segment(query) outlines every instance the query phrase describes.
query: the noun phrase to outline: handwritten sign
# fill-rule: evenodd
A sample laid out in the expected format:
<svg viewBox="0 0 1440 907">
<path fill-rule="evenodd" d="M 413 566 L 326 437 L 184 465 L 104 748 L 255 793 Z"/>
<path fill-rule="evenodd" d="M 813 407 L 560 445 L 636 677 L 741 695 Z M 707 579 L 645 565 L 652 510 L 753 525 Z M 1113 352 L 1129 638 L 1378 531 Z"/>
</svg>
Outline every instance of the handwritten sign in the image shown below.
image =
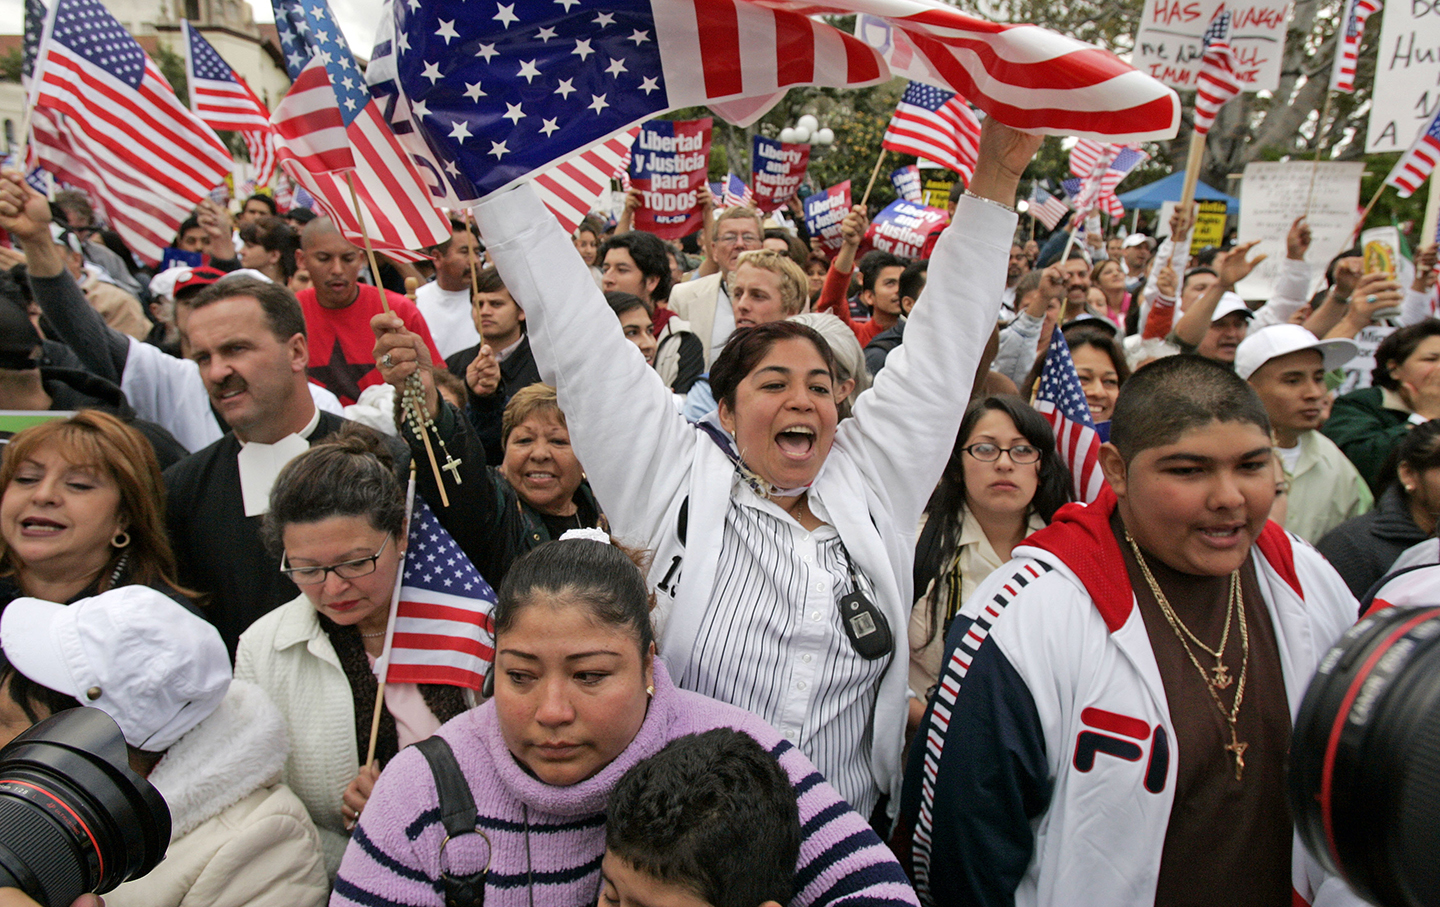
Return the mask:
<svg viewBox="0 0 1440 907">
<path fill-rule="evenodd" d="M 634 144 L 629 173 L 631 185 L 642 193 L 642 201 L 634 216 L 634 229 L 650 232 L 663 239 L 677 239 L 700 230 L 704 225 L 698 190 L 706 181 L 713 122 L 710 118 L 687 121 L 651 121 L 643 125 Z"/>
<path fill-rule="evenodd" d="M 1406 151 L 1432 116 L 1440 99 L 1440 4 L 1432 0 L 1415 0 L 1385 5 L 1377 52 L 1375 81 L 1365 149 L 1367 153 Z"/>
<path fill-rule="evenodd" d="M 807 230 L 812 237 L 819 237 L 822 248 L 827 254 L 835 255 L 843 244 L 839 225 L 852 206 L 851 182 L 847 180 L 841 183 L 810 195 L 804 199 L 804 213 Z"/>
<path fill-rule="evenodd" d="M 1229 42 L 1234 53 L 1237 75 L 1244 91 L 1275 90 L 1278 85 L 1289 11 L 1289 0 L 1258 0 L 1236 4 L 1218 0 L 1146 0 L 1132 62 L 1137 69 L 1176 89 L 1193 89 L 1203 54 L 1203 35 L 1221 6 L 1231 13 Z"/>
<path fill-rule="evenodd" d="M 859 251 L 862 255 L 871 248 L 889 252 L 903 258 L 911 259 L 918 258 L 931 233 L 945 227 L 948 217 L 944 209 L 929 207 L 897 199 L 880 212 L 872 222 Z"/>
<path fill-rule="evenodd" d="M 1252 162 L 1246 166 L 1240 193 L 1239 241 L 1261 240 L 1250 254 L 1265 253 L 1269 256 L 1236 287 L 1238 293 L 1248 300 L 1268 300 L 1286 254 L 1285 239 L 1295 218 L 1305 215 L 1314 164 L 1311 160 L 1286 162 Z M 1324 279 L 1323 269 L 1335 255 L 1348 246 L 1356 221 L 1363 162 L 1321 162 L 1315 172 L 1313 197 L 1307 217 L 1313 237 L 1306 258 L 1316 276 L 1316 285 Z"/>
<path fill-rule="evenodd" d="M 921 179 L 917 165 L 912 164 L 897 169 L 891 173 L 892 184 L 898 197 L 913 203 L 918 203 L 922 202 Z"/>
<path fill-rule="evenodd" d="M 760 211 L 769 213 L 785 205 L 796 193 L 805 176 L 811 149 L 809 144 L 784 143 L 756 135 L 753 143 L 752 166 L 752 185 L 756 204 Z"/>
</svg>

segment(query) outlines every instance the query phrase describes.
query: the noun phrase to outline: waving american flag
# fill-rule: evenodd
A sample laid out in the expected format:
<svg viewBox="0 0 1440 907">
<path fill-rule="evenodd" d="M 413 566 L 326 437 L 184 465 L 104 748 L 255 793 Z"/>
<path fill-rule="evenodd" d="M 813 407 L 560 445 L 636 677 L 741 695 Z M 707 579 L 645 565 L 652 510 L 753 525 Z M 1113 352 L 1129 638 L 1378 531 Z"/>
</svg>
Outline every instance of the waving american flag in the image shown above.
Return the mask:
<svg viewBox="0 0 1440 907">
<path fill-rule="evenodd" d="M 238 131 L 245 143 L 255 173 L 254 180 L 257 185 L 266 185 L 275 174 L 276 164 L 273 131 L 269 111 L 244 81 L 188 20 L 182 20 L 187 80 L 191 109 L 213 129 Z"/>
<path fill-rule="evenodd" d="M 1234 54 L 1228 40 L 1231 14 L 1222 7 L 1214 17 L 1203 37 L 1204 49 L 1201 65 L 1196 78 L 1196 94 L 1194 124 L 1194 133 L 1201 135 L 1207 134 L 1222 106 L 1242 91 L 1235 69 Z"/>
<path fill-rule="evenodd" d="M 912 80 L 907 87 L 888 125 L 881 144 L 889 150 L 916 155 L 939 164 L 959 174 L 967 185 L 972 177 L 977 158 L 981 124 L 964 98 L 950 91 Z"/>
<path fill-rule="evenodd" d="M 1069 350 L 1061 329 L 1057 326 L 1054 330 L 1034 403 L 1035 408 L 1053 428 L 1058 451 L 1071 472 L 1076 500 L 1088 503 L 1096 498 L 1105 482 L 1098 460 L 1101 442 Z"/>
<path fill-rule="evenodd" d="M 145 261 L 157 264 L 179 225 L 231 170 L 232 157 L 211 128 L 181 103 L 155 63 L 97 0 L 56 0 L 44 23 L 44 34 L 33 9 L 27 11 L 27 45 L 36 47 L 31 69 L 33 143 L 39 162 L 62 181 L 85 191 L 133 251 Z"/>
<path fill-rule="evenodd" d="M 1431 174 L 1440 158 L 1440 106 L 1406 152 L 1397 162 L 1386 179 L 1386 184 L 1396 187 L 1401 198 L 1407 198 L 1423 185 Z"/>
<path fill-rule="evenodd" d="M 1336 47 L 1331 80 L 1331 90 L 1349 93 L 1354 91 L 1359 48 L 1366 19 L 1381 6 L 1380 0 L 1345 0 L 1344 8 L 1336 37 Z"/>
</svg>

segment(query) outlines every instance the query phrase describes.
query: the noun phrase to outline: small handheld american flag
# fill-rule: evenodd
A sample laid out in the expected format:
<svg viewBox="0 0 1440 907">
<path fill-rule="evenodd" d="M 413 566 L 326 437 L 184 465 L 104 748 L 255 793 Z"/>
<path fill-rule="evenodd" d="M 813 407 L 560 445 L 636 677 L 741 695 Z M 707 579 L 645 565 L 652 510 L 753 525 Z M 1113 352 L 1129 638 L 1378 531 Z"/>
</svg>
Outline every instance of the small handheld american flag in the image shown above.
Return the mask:
<svg viewBox="0 0 1440 907">
<path fill-rule="evenodd" d="M 1034 405 L 1054 430 L 1057 449 L 1072 475 L 1074 493 L 1078 501 L 1089 503 L 1097 497 L 1104 484 L 1104 478 L 1098 460 L 1101 442 L 1069 350 L 1061 329 L 1057 326 L 1054 330 L 1041 377 Z"/>
<path fill-rule="evenodd" d="M 1194 133 L 1201 135 L 1207 134 L 1222 106 L 1242 91 L 1234 69 L 1234 57 L 1228 39 L 1231 15 L 1222 8 L 1215 16 L 1203 37 L 1204 53 L 1197 78 L 1194 126 Z"/>
<path fill-rule="evenodd" d="M 932 161 L 960 174 L 966 185 L 972 177 L 978 154 L 980 122 L 965 100 L 953 92 L 913 81 L 907 87 L 882 138 L 882 146 L 888 150 L 916 155 Z"/>
<path fill-rule="evenodd" d="M 1386 184 L 1396 187 L 1401 198 L 1408 198 L 1428 179 L 1440 157 L 1440 104 L 1424 129 L 1417 136 L 1413 144 L 1398 161 L 1386 179 Z"/>
<path fill-rule="evenodd" d="M 479 690 L 494 658 L 493 610 L 497 599 L 494 592 L 423 500 L 415 496 L 413 477 L 408 490 L 412 506 L 402 577 L 392 602 L 384 648 L 374 667 L 377 677 L 387 683 L 421 683 L 455 685 Z"/>
</svg>

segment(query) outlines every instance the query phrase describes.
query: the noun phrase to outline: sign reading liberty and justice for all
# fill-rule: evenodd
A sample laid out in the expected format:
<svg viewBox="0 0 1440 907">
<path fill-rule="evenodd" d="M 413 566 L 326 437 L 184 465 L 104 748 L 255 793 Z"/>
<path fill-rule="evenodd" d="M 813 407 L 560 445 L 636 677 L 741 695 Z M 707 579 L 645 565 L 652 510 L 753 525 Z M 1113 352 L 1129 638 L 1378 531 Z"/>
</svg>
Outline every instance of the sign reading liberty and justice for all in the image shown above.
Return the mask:
<svg viewBox="0 0 1440 907">
<path fill-rule="evenodd" d="M 1393 0 L 1384 6 L 1376 57 L 1375 81 L 1365 149 L 1367 153 L 1405 151 L 1426 126 L 1440 104 L 1440 0 Z M 1368 28 L 1363 45 L 1370 45 L 1372 41 Z"/>
<path fill-rule="evenodd" d="M 1132 62 L 1137 69 L 1176 89 L 1193 89 L 1203 54 L 1203 35 L 1222 6 L 1231 14 L 1229 40 L 1234 56 L 1237 77 L 1244 91 L 1274 90 L 1278 85 L 1290 5 L 1288 0 L 1236 3 L 1219 0 L 1146 0 L 1141 26 L 1137 35 Z"/>
</svg>

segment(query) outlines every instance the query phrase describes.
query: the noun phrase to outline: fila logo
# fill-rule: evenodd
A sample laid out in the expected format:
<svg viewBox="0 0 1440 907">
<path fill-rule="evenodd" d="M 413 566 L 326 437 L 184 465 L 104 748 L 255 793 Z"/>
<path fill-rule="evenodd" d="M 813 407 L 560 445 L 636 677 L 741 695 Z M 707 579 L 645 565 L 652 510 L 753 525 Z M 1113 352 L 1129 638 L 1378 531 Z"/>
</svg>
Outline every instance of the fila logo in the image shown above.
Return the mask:
<svg viewBox="0 0 1440 907">
<path fill-rule="evenodd" d="M 1152 739 L 1152 729 L 1145 721 L 1089 706 L 1081 711 L 1081 720 L 1084 725 L 1107 733 L 1085 730 L 1077 735 L 1073 764 L 1079 772 L 1088 773 L 1094 766 L 1097 754 L 1104 754 L 1130 762 L 1138 762 L 1145 754 L 1141 744 Z M 1168 736 L 1163 726 L 1157 725 L 1153 729 L 1153 740 L 1144 777 L 1144 786 L 1147 791 L 1157 794 L 1163 791 L 1166 783 L 1169 757 Z"/>
</svg>

